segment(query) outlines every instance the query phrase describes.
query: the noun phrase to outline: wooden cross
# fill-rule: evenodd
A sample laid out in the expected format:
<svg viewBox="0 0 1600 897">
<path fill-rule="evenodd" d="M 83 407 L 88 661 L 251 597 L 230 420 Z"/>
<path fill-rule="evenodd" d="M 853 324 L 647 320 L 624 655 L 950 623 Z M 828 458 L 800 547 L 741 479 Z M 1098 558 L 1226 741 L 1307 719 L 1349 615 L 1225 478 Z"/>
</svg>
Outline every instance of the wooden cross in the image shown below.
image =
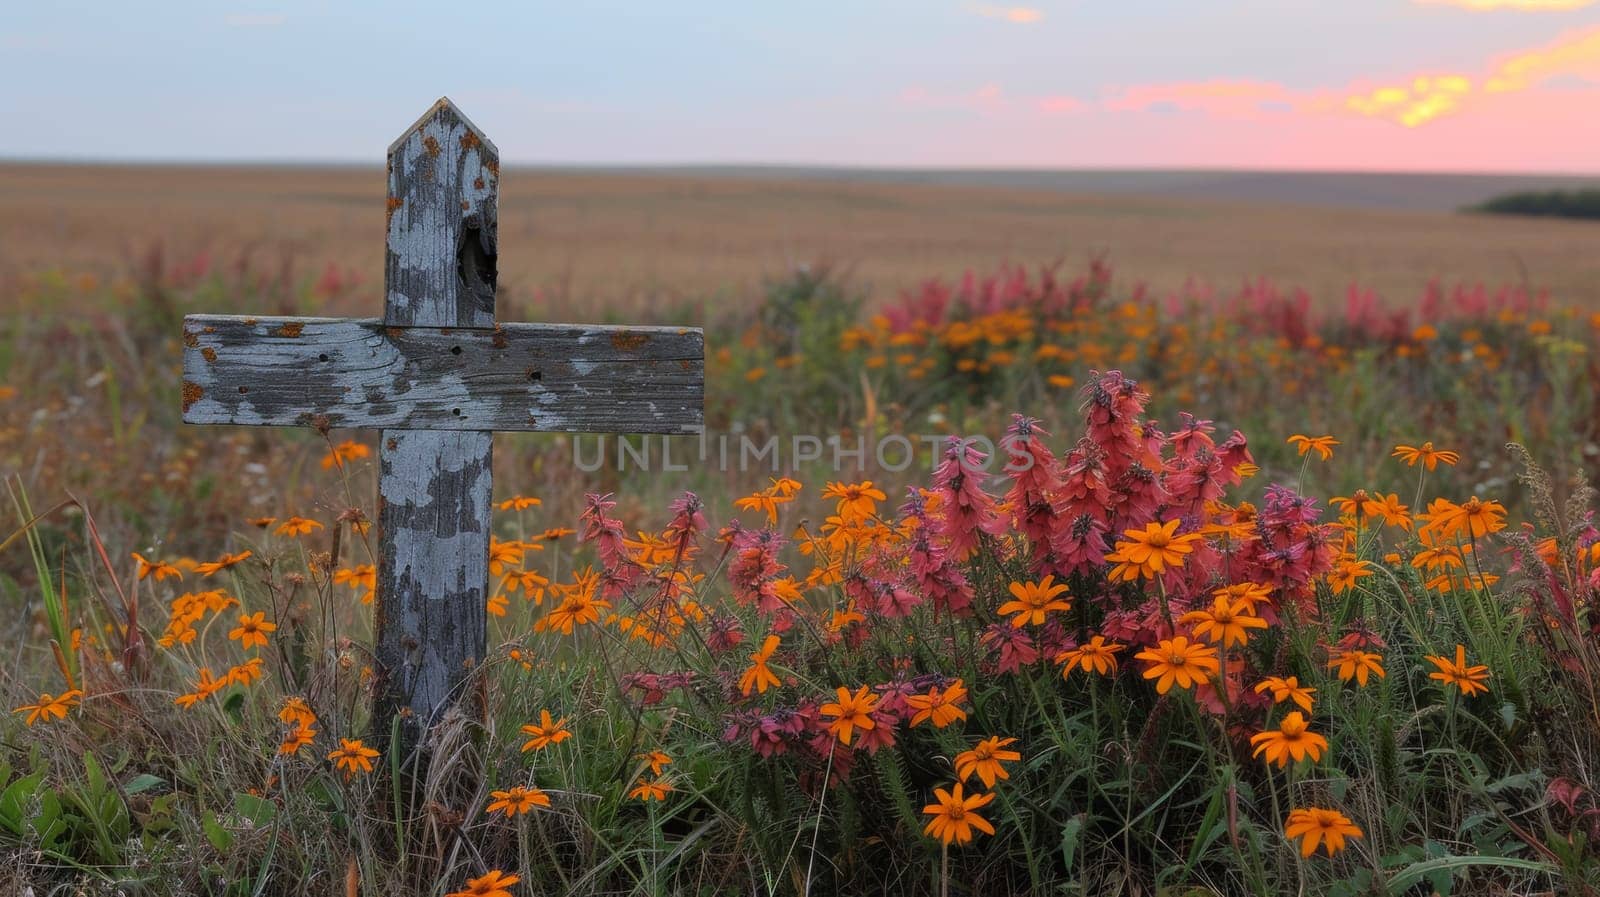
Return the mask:
<svg viewBox="0 0 1600 897">
<path fill-rule="evenodd" d="M 666 433 L 697 432 L 703 422 L 704 337 L 701 329 L 497 323 L 495 317 L 499 156 L 495 147 L 446 97 L 389 147 L 384 319 L 380 320 L 192 315 L 185 318 L 182 398 L 185 423 L 381 429 L 375 655 L 380 679 L 373 715 L 381 738 L 395 715 L 401 718 L 401 743 L 408 752 L 456 697 L 485 652 L 491 522 L 491 440 L 495 430 Z"/>
</svg>

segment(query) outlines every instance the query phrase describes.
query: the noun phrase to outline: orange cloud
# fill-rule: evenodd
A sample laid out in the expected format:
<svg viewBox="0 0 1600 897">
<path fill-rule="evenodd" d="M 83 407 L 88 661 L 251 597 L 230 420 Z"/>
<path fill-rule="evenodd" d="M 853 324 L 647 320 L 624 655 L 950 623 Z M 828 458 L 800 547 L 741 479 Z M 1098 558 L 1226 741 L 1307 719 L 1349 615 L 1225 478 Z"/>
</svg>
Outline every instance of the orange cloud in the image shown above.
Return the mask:
<svg viewBox="0 0 1600 897">
<path fill-rule="evenodd" d="M 1003 20 L 1015 24 L 1033 24 L 1043 20 L 1044 16 L 1043 11 L 1033 7 L 1017 6 L 1008 7 L 985 4 L 979 4 L 970 7 L 971 11 L 983 17 Z"/>
<path fill-rule="evenodd" d="M 1510 54 L 1493 63 L 1486 74 L 1477 80 L 1464 75 L 1418 76 L 1399 84 L 1383 85 L 1347 96 L 1343 104 L 1344 110 L 1367 117 L 1388 119 L 1409 127 L 1417 127 L 1444 116 L 1454 114 L 1481 102 L 1488 95 L 1530 90 L 1555 79 L 1571 79 L 1600 85 L 1600 27 L 1567 33 L 1542 48 Z"/>
<path fill-rule="evenodd" d="M 1598 0 L 1413 0 L 1420 5 L 1451 6 L 1472 11 L 1494 11 L 1505 10 L 1543 12 L 1576 10 L 1592 5 Z"/>
<path fill-rule="evenodd" d="M 1359 82 L 1340 89 L 1298 89 L 1277 82 L 1243 79 L 1129 85 L 1109 93 L 1093 107 L 1109 112 L 1143 112 L 1168 109 L 1235 121 L 1274 121 L 1289 113 L 1325 117 L 1357 117 L 1415 128 L 1485 105 L 1502 114 L 1506 106 L 1489 102 L 1500 95 L 1529 91 L 1514 102 L 1546 105 L 1572 102 L 1570 88 L 1600 88 L 1600 26 L 1567 33 L 1541 48 L 1514 52 L 1490 61 L 1481 73 L 1426 73 L 1386 82 Z M 1011 112 L 1030 107 L 1040 114 L 1076 113 L 1091 107 L 1073 96 L 1059 95 L 1010 96 L 992 82 L 972 91 L 940 95 L 915 87 L 903 93 L 904 103 L 929 107 L 962 108 L 986 113 Z M 1561 89 L 1537 90 L 1555 82 Z"/>
<path fill-rule="evenodd" d="M 1409 127 L 1417 127 L 1437 118 L 1458 111 L 1473 92 L 1473 83 L 1468 77 L 1457 75 L 1418 76 L 1406 84 L 1381 86 L 1346 98 L 1344 108 L 1361 116 L 1388 119 Z"/>
<path fill-rule="evenodd" d="M 1572 32 L 1541 49 L 1519 53 L 1502 60 L 1485 86 L 1489 92 L 1499 93 L 1524 89 L 1555 77 L 1575 77 L 1590 81 L 1600 81 L 1600 26 L 1583 31 Z"/>
</svg>

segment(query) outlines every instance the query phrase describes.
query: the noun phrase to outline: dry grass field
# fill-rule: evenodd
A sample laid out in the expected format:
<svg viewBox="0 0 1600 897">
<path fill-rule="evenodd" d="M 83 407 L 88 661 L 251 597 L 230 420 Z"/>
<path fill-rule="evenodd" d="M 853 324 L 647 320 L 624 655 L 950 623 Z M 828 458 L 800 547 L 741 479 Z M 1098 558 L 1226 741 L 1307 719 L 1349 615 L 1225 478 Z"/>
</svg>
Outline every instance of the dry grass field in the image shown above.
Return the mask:
<svg viewBox="0 0 1600 897">
<path fill-rule="evenodd" d="M 1098 194 L 1032 186 L 914 181 L 908 176 L 827 176 L 798 172 L 570 172 L 508 169 L 501 188 L 502 290 L 504 308 L 576 318 L 692 299 L 737 296 L 795 264 L 825 262 L 851 269 L 856 282 L 884 297 L 925 278 L 1011 261 L 1032 264 L 1108 253 L 1123 284 L 1144 280 L 1163 293 L 1194 277 L 1225 290 L 1256 275 L 1308 289 L 1322 301 L 1337 301 L 1352 281 L 1377 290 L 1388 302 L 1409 303 L 1436 277 L 1447 283 L 1532 284 L 1562 301 L 1600 306 L 1600 228 L 1577 222 L 1480 217 L 1439 210 L 1345 207 L 1304 198 L 1389 190 L 1394 181 L 1310 183 L 1265 203 L 1260 179 L 1239 181 L 1242 200 L 1221 198 L 1227 183 L 1128 190 L 1125 177 Z M 383 175 L 381 168 L 88 166 L 0 164 L 0 282 L 45 270 L 108 279 L 122 277 L 159 246 L 169 266 L 203 260 L 212 267 L 238 267 L 304 282 L 320 276 L 330 264 L 362 281 L 352 295 L 370 300 L 381 278 Z M 15 302 L 16 289 L 0 289 L 0 302 Z"/>
<path fill-rule="evenodd" d="M 384 172 L 376 169 L 0 166 L 0 638 L 11 649 L 0 672 L 0 894 L 430 895 L 1089 894 L 1120 897 L 1600 894 L 1600 497 L 1581 482 L 1600 482 L 1600 227 L 1450 213 L 1474 197 L 1436 179 L 1251 175 L 1229 186 L 1176 177 L 987 181 L 925 173 L 507 171 L 502 188 L 502 319 L 675 319 L 705 326 L 707 440 L 606 442 L 549 432 L 497 437 L 483 605 L 429 625 L 484 642 L 418 756 L 374 698 L 407 672 L 373 648 L 398 599 L 379 590 L 381 458 L 398 446 L 370 431 L 183 425 L 185 350 L 214 365 L 224 337 L 181 324 L 192 311 L 375 315 L 380 309 Z M 1431 281 L 1488 285 L 1402 310 L 1340 302 L 1352 281 L 1408 306 Z M 399 489 L 451 544 L 443 463 L 432 485 Z M 1221 302 L 1153 302 L 1193 277 L 1216 286 Z M 398 575 L 413 583 L 435 553 L 423 536 Z M 1233 291 L 1255 276 L 1308 290 L 1323 308 L 1285 290 Z M 820 260 L 848 269 L 853 281 L 786 268 Z M 1001 268 L 1062 259 L 1062 279 Z M 282 380 L 329 377 L 325 357 Z M 1506 283 L 1548 289 L 1539 303 Z M 944 278 L 902 301 L 896 290 Z"/>
</svg>

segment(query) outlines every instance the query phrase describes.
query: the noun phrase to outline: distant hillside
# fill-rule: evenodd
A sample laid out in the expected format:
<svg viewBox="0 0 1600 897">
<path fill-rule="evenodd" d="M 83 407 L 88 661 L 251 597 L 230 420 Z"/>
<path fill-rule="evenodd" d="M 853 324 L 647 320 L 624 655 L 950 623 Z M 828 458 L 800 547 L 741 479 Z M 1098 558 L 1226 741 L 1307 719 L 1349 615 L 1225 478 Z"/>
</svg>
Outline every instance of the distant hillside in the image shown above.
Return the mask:
<svg viewBox="0 0 1600 897">
<path fill-rule="evenodd" d="M 1600 220 L 1600 189 L 1525 191 L 1501 195 L 1469 208 L 1469 210 L 1496 214 Z"/>
</svg>

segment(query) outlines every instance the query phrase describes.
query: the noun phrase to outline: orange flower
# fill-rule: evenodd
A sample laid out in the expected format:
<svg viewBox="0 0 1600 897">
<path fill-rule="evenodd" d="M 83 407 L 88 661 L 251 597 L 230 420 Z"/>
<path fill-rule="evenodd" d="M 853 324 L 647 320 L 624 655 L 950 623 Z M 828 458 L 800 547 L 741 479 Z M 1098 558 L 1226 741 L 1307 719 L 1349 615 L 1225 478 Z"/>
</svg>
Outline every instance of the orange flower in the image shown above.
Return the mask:
<svg viewBox="0 0 1600 897">
<path fill-rule="evenodd" d="M 141 580 L 151 577 L 158 582 L 162 581 L 168 578 L 182 579 L 182 574 L 178 567 L 170 563 L 159 561 L 149 561 L 138 552 L 134 552 L 130 556 L 138 563 L 137 578 Z"/>
<path fill-rule="evenodd" d="M 313 744 L 317 731 L 308 725 L 295 725 L 286 731 L 279 745 L 278 754 L 283 756 L 298 755 L 304 748 Z"/>
<path fill-rule="evenodd" d="M 907 706 L 916 711 L 909 723 L 913 727 L 930 720 L 936 728 L 944 728 L 954 722 L 966 719 L 967 713 L 959 706 L 959 702 L 967 697 L 967 691 L 961 679 L 957 679 L 944 689 L 935 686 L 926 694 L 915 694 L 906 696 L 904 700 Z"/>
<path fill-rule="evenodd" d="M 869 480 L 853 484 L 832 482 L 827 485 L 822 494 L 823 498 L 837 498 L 837 514 L 846 523 L 861 522 L 876 516 L 877 502 L 886 500 L 886 494 Z"/>
<path fill-rule="evenodd" d="M 536 571 L 524 570 L 507 573 L 502 580 L 501 587 L 508 592 L 513 592 L 519 589 L 523 591 L 525 600 L 530 600 L 541 606 L 550 582 L 546 577 Z"/>
<path fill-rule="evenodd" d="M 1388 526 L 1396 526 L 1408 532 L 1412 529 L 1412 521 L 1409 508 L 1400 502 L 1398 495 L 1390 493 L 1379 496 L 1376 501 L 1369 504 L 1366 509 L 1369 513 L 1369 517 L 1380 519 Z"/>
<path fill-rule="evenodd" d="M 491 536 L 489 552 L 489 567 L 491 574 L 500 575 L 512 566 L 521 564 L 526 547 L 519 541 L 503 541 Z"/>
<path fill-rule="evenodd" d="M 275 531 L 278 535 L 296 536 L 310 533 L 317 529 L 323 528 L 322 524 L 317 521 L 297 516 L 291 516 L 278 526 Z"/>
<path fill-rule="evenodd" d="M 240 665 L 232 667 L 225 676 L 224 680 L 229 683 L 236 683 L 244 687 L 248 687 L 264 676 L 264 658 L 257 656 Z"/>
<path fill-rule="evenodd" d="M 1324 577 L 1334 595 L 1341 595 L 1356 586 L 1359 579 L 1373 575 L 1370 562 L 1358 558 L 1347 551 L 1339 557 L 1330 571 Z"/>
<path fill-rule="evenodd" d="M 337 466 L 342 469 L 345 462 L 370 457 L 370 449 L 367 445 L 351 440 L 346 440 L 331 448 L 321 461 L 321 466 L 326 470 Z"/>
<path fill-rule="evenodd" d="M 1172 639 L 1161 640 L 1157 647 L 1147 649 L 1138 653 L 1135 658 L 1146 661 L 1151 665 L 1142 673 L 1145 679 L 1158 679 L 1157 692 L 1165 695 L 1174 684 L 1186 689 L 1203 682 L 1220 671 L 1220 663 L 1215 649 L 1208 646 L 1193 644 L 1184 636 L 1178 636 Z"/>
<path fill-rule="evenodd" d="M 641 754 L 636 755 L 635 759 L 642 761 L 648 765 L 653 775 L 660 777 L 666 767 L 673 762 L 672 757 L 661 750 L 652 750 Z"/>
<path fill-rule="evenodd" d="M 466 889 L 449 893 L 445 897 L 513 897 L 510 887 L 520 882 L 518 875 L 508 875 L 495 868 L 483 876 L 468 880 Z"/>
<path fill-rule="evenodd" d="M 276 624 L 266 621 L 264 612 L 258 612 L 252 615 L 241 614 L 239 618 L 239 626 L 229 632 L 229 639 L 240 641 L 243 647 L 247 649 L 258 646 L 264 647 L 270 642 L 267 634 L 277 630 Z"/>
<path fill-rule="evenodd" d="M 252 552 L 248 550 L 234 554 L 225 554 L 216 561 L 197 564 L 195 568 L 196 573 L 205 577 L 209 577 L 222 570 L 236 565 L 252 556 Z"/>
<path fill-rule="evenodd" d="M 490 615 L 497 617 L 506 617 L 509 606 L 509 601 L 504 593 L 496 593 L 489 598 L 486 603 L 486 612 Z"/>
<path fill-rule="evenodd" d="M 763 695 L 768 687 L 780 685 L 780 680 L 770 669 L 767 664 L 779 646 L 781 640 L 779 635 L 768 635 L 761 649 L 749 656 L 753 664 L 740 676 L 739 685 L 742 695 L 749 696 L 753 689 Z"/>
<path fill-rule="evenodd" d="M 1258 615 L 1257 604 L 1272 604 L 1272 587 L 1264 584 L 1249 582 L 1230 585 L 1216 590 L 1212 594 L 1214 599 L 1226 599 L 1232 602 L 1243 602 L 1248 605 L 1247 613 L 1253 616 Z"/>
<path fill-rule="evenodd" d="M 642 779 L 638 780 L 627 796 L 631 799 L 636 799 L 646 802 L 651 800 L 664 801 L 666 797 L 673 789 L 670 781 L 662 778 L 658 778 L 652 782 Z"/>
<path fill-rule="evenodd" d="M 535 806 L 548 807 L 552 804 L 547 794 L 542 789 L 525 787 L 518 785 L 506 790 L 497 790 L 490 792 L 494 800 L 486 807 L 486 812 L 492 814 L 497 812 L 502 813 L 508 818 L 531 811 Z"/>
<path fill-rule="evenodd" d="M 1436 449 L 1430 440 L 1420 446 L 1396 445 L 1391 455 L 1405 461 L 1408 466 L 1415 467 L 1420 461 L 1429 472 L 1434 471 L 1440 462 L 1453 467 L 1459 462 L 1460 456 L 1457 452 Z"/>
<path fill-rule="evenodd" d="M 1366 686 L 1371 674 L 1376 674 L 1380 679 L 1386 676 L 1380 655 L 1355 649 L 1349 649 L 1331 658 L 1327 665 L 1329 669 L 1337 668 L 1339 678 L 1347 683 L 1353 679 L 1361 686 Z"/>
<path fill-rule="evenodd" d="M 864 623 L 866 618 L 851 606 L 844 610 L 834 611 L 831 615 L 827 627 L 830 632 L 836 633 L 841 632 L 853 624 Z"/>
<path fill-rule="evenodd" d="M 558 631 L 565 635 L 573 634 L 575 626 L 598 622 L 600 618 L 600 610 L 611 608 L 610 602 L 594 598 L 594 593 L 598 586 L 598 576 L 587 570 L 578 575 L 576 584 L 557 586 L 566 595 L 561 604 L 555 607 L 544 617 L 535 623 L 534 632 L 552 630 Z"/>
<path fill-rule="evenodd" d="M 334 762 L 336 768 L 344 771 L 347 781 L 359 772 L 364 773 L 373 773 L 372 760 L 379 756 L 379 752 L 365 746 L 361 740 L 340 738 L 340 748 L 329 753 L 328 759 Z"/>
<path fill-rule="evenodd" d="M 771 487 L 735 500 L 734 505 L 738 510 L 757 510 L 766 513 L 769 526 L 776 526 L 779 505 L 791 502 L 802 487 L 800 483 L 787 477 L 771 479 Z"/>
<path fill-rule="evenodd" d="M 1124 650 L 1126 646 L 1116 643 L 1107 642 L 1103 635 L 1094 635 L 1088 643 L 1062 652 L 1056 656 L 1055 661 L 1064 665 L 1062 673 L 1064 679 L 1076 668 L 1080 668 L 1087 674 L 1111 675 L 1116 672 L 1118 665 L 1115 655 Z"/>
<path fill-rule="evenodd" d="M 1294 434 L 1286 440 L 1290 444 L 1295 445 L 1300 456 L 1305 456 L 1310 451 L 1315 451 L 1321 460 L 1328 460 L 1332 455 L 1334 446 L 1341 443 L 1331 436 L 1319 436 L 1313 437 L 1300 434 Z"/>
<path fill-rule="evenodd" d="M 971 749 L 957 755 L 954 762 L 956 772 L 960 780 L 965 781 L 976 773 L 986 787 L 992 788 L 997 780 L 1009 779 L 1009 774 L 1002 763 L 1021 761 L 1021 754 L 1017 751 L 1005 749 L 1018 740 L 1013 737 L 1003 738 L 992 736 L 982 740 Z"/>
<path fill-rule="evenodd" d="M 1251 737 L 1251 743 L 1256 746 L 1252 756 L 1264 756 L 1266 762 L 1282 767 L 1288 766 L 1291 761 L 1296 762 L 1308 758 L 1314 762 L 1319 761 L 1329 745 L 1324 737 L 1311 731 L 1302 713 L 1296 710 L 1285 715 L 1277 730 L 1266 730 Z"/>
<path fill-rule="evenodd" d="M 1015 614 L 1011 625 L 1017 629 L 1029 624 L 1037 626 L 1044 624 L 1048 611 L 1070 611 L 1071 603 L 1067 600 L 1059 600 L 1055 597 L 1068 591 L 1067 585 L 1054 582 L 1054 575 L 1047 575 L 1041 580 L 1034 583 L 1011 582 L 1008 589 L 1015 599 L 1001 605 L 996 611 L 1002 615 Z"/>
<path fill-rule="evenodd" d="M 215 678 L 209 667 L 200 667 L 197 671 L 197 676 L 193 692 L 175 697 L 174 703 L 185 709 L 190 709 L 201 700 L 205 700 L 225 687 L 229 684 L 227 678 L 219 679 Z"/>
<path fill-rule="evenodd" d="M 1224 597 L 1215 597 L 1211 609 L 1192 611 L 1181 616 L 1179 621 L 1191 625 L 1196 636 L 1214 644 L 1220 643 L 1224 648 L 1248 644 L 1249 629 L 1265 629 L 1268 625 L 1266 621 L 1252 614 L 1250 601 L 1244 599 L 1232 601 Z"/>
<path fill-rule="evenodd" d="M 843 744 L 850 745 L 854 729 L 871 730 L 877 725 L 870 715 L 880 699 L 868 686 L 861 686 L 853 696 L 847 687 L 836 688 L 837 701 L 823 704 L 819 710 L 820 716 L 835 719 L 828 726 L 828 731 L 838 737 Z"/>
<path fill-rule="evenodd" d="M 1482 501 L 1476 495 L 1466 502 L 1458 505 L 1443 498 L 1429 505 L 1429 522 L 1424 527 L 1437 532 L 1445 539 L 1455 538 L 1458 534 L 1474 540 L 1504 529 L 1505 508 L 1497 501 Z"/>
<path fill-rule="evenodd" d="M 317 717 L 310 707 L 302 698 L 295 696 L 288 696 L 285 700 L 278 714 L 279 720 L 285 723 L 303 727 L 309 727 L 317 723 Z"/>
<path fill-rule="evenodd" d="M 363 564 L 350 568 L 342 568 L 335 571 L 333 575 L 333 583 L 347 585 L 353 589 L 366 589 L 359 599 L 362 604 L 372 604 L 376 586 L 376 566 L 369 564 Z"/>
<path fill-rule="evenodd" d="M 1345 838 L 1363 838 L 1363 831 L 1343 814 L 1331 809 L 1309 808 L 1291 810 L 1288 816 L 1285 829 L 1286 836 L 1291 839 L 1301 839 L 1300 851 L 1303 857 L 1310 857 L 1319 846 L 1323 846 L 1329 856 L 1345 848 Z"/>
<path fill-rule="evenodd" d="M 1301 686 L 1296 676 L 1284 677 L 1267 677 L 1253 688 L 1258 695 L 1270 691 L 1275 703 L 1291 701 L 1308 713 L 1312 710 L 1312 696 L 1316 691 L 1315 687 Z"/>
<path fill-rule="evenodd" d="M 567 719 L 564 717 L 558 720 L 553 720 L 549 710 L 540 710 L 540 720 L 538 724 L 524 724 L 520 730 L 523 734 L 529 735 L 530 739 L 522 745 L 521 751 L 542 750 L 550 746 L 558 744 L 571 737 L 572 733 L 566 727 Z"/>
<path fill-rule="evenodd" d="M 527 508 L 542 505 L 542 500 L 534 497 L 518 495 L 503 501 L 498 504 L 499 510 L 508 510 L 521 511 Z"/>
<path fill-rule="evenodd" d="M 926 806 L 922 812 L 932 817 L 923 831 L 948 846 L 952 844 L 963 845 L 972 842 L 974 829 L 992 835 L 996 829 L 975 811 L 994 800 L 994 793 L 963 797 L 963 784 L 957 781 L 949 792 L 941 788 L 935 788 L 935 803 Z"/>
<path fill-rule="evenodd" d="M 31 726 L 40 721 L 49 722 L 52 716 L 58 719 L 65 718 L 69 710 L 80 702 L 83 692 L 77 689 L 71 689 L 58 695 L 47 693 L 41 693 L 34 704 L 17 707 L 13 712 L 19 714 L 26 713 L 25 725 Z"/>
<path fill-rule="evenodd" d="M 1488 687 L 1483 684 L 1489 677 L 1488 665 L 1477 665 L 1469 666 L 1466 661 L 1465 646 L 1457 644 L 1454 660 L 1441 656 L 1428 655 L 1424 658 L 1437 667 L 1437 671 L 1429 673 L 1429 678 L 1440 682 L 1446 686 L 1456 685 L 1464 696 L 1471 697 L 1476 694 L 1488 692 Z"/>
<path fill-rule="evenodd" d="M 1126 539 L 1117 541 L 1112 552 L 1105 559 L 1120 565 L 1113 578 L 1128 581 L 1142 577 L 1154 579 L 1170 568 L 1175 569 L 1182 568 L 1186 556 L 1193 551 L 1193 543 L 1201 538 L 1197 533 L 1175 535 L 1181 521 L 1175 518 L 1164 523 L 1150 522 L 1142 530 L 1130 529 L 1123 532 Z"/>
</svg>

